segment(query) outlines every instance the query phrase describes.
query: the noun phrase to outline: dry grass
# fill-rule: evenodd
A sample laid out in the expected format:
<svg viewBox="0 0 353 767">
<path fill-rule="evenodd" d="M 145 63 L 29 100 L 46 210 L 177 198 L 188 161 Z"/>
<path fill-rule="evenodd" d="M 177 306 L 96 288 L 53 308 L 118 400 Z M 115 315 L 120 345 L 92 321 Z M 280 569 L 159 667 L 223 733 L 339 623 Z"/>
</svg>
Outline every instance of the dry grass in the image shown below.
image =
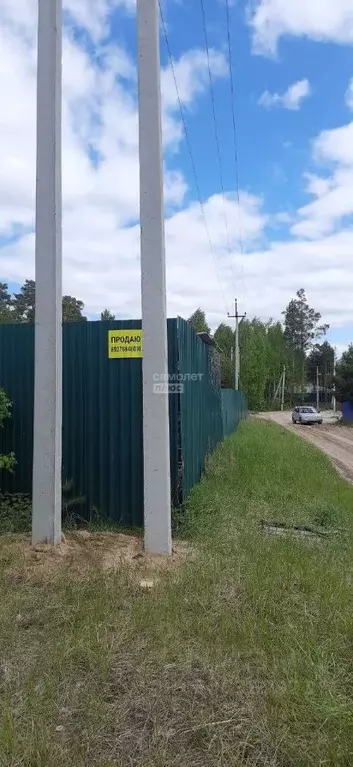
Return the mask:
<svg viewBox="0 0 353 767">
<path fill-rule="evenodd" d="M 70 537 L 61 552 L 38 551 L 32 555 L 25 539 L 0 539 L 1 598 L 0 603 L 0 764 L 11 767 L 136 767 L 237 767 L 242 764 L 251 767 L 347 767 L 353 763 L 352 664 L 352 524 L 353 490 L 337 476 L 326 459 L 308 445 L 269 423 L 248 423 L 214 455 L 205 478 L 192 494 L 185 529 L 198 556 L 186 556 L 183 546 L 174 565 L 166 570 L 143 560 L 139 539 L 122 536 L 120 548 L 114 535 L 92 538 Z M 277 519 L 293 524 L 311 524 L 344 529 L 343 535 L 330 537 L 314 545 L 305 540 L 267 536 L 261 529 L 260 519 Z M 158 579 L 153 589 L 140 589 L 141 577 Z M 137 545 L 137 556 L 122 557 L 122 553 Z"/>
<path fill-rule="evenodd" d="M 184 541 L 174 541 L 172 556 L 168 558 L 161 556 L 148 554 L 144 551 L 142 537 L 136 534 L 117 533 L 117 531 L 91 532 L 84 529 L 64 534 L 61 544 L 54 547 L 42 543 L 32 548 L 29 535 L 6 535 L 2 537 L 0 548 L 0 562 L 3 554 L 3 575 L 26 581 L 55 579 L 60 574 L 66 573 L 84 577 L 90 577 L 91 572 L 118 572 L 126 569 L 134 573 L 140 581 L 142 576 L 149 577 L 161 571 L 169 572 L 182 564 L 188 559 L 194 557 L 195 553 L 190 544 Z"/>
</svg>

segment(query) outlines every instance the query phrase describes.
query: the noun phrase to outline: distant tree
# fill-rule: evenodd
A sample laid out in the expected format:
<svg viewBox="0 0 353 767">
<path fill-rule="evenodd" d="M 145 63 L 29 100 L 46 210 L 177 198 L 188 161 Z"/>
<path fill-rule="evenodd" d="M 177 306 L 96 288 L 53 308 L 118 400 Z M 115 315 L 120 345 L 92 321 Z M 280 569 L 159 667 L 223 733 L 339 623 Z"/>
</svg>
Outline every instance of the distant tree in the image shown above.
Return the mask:
<svg viewBox="0 0 353 767">
<path fill-rule="evenodd" d="M 221 353 L 221 384 L 222 388 L 234 388 L 234 363 L 233 359 L 234 347 L 234 332 L 230 326 L 224 323 L 221 323 L 216 330 L 214 335 L 214 339 Z"/>
<path fill-rule="evenodd" d="M 267 323 L 263 323 L 255 317 L 252 321 L 246 320 L 240 324 L 240 387 L 247 397 L 250 409 L 255 410 L 260 410 L 265 409 L 268 399 L 269 364 L 268 327 Z"/>
<path fill-rule="evenodd" d="M 278 386 L 285 367 L 286 371 L 286 399 L 288 393 L 294 388 L 292 359 L 293 353 L 288 346 L 285 338 L 283 325 L 279 322 L 273 322 L 271 319 L 267 324 L 267 330 L 268 350 L 267 354 L 268 364 L 268 385 L 267 390 L 271 403 L 272 407 L 279 405 L 279 399 L 274 401 L 274 394 L 279 392 Z M 296 371 L 296 364 L 294 364 L 294 376 Z"/>
<path fill-rule="evenodd" d="M 310 349 L 315 339 L 325 335 L 330 326 L 326 324 L 319 324 L 321 319 L 321 314 L 309 306 L 304 289 L 300 289 L 296 294 L 296 298 L 291 300 L 283 313 L 285 320 L 285 329 L 284 333 L 286 341 L 291 348 L 304 354 Z"/>
<path fill-rule="evenodd" d="M 221 323 L 216 330 L 214 334 L 214 340 L 217 344 L 223 353 L 229 358 L 231 357 L 232 349 L 234 350 L 234 332 L 232 328 L 228 325 L 224 323 Z"/>
<path fill-rule="evenodd" d="M 19 293 L 14 295 L 11 301 L 11 321 L 23 323 L 33 323 L 35 319 L 35 281 L 26 279 Z M 64 295 L 62 301 L 62 316 L 63 322 L 72 322 L 85 321 L 88 319 L 82 313 L 84 306 L 83 302 L 69 295 Z M 1 296 L 0 294 L 0 322 L 1 320 Z"/>
<path fill-rule="evenodd" d="M 274 322 L 270 320 L 267 325 L 268 348 L 269 360 L 269 370 L 277 381 L 282 374 L 284 366 L 288 367 L 289 355 L 289 349 L 284 334 L 283 325 L 279 322 Z"/>
<path fill-rule="evenodd" d="M 104 309 L 101 314 L 101 321 L 107 321 L 111 322 L 115 320 L 115 315 L 111 313 L 108 309 Z"/>
<path fill-rule="evenodd" d="M 15 320 L 19 322 L 28 322 L 33 323 L 35 315 L 35 282 L 32 280 L 26 280 L 21 288 L 20 293 L 13 295 L 12 303 Z"/>
<path fill-rule="evenodd" d="M 189 317 L 188 322 L 194 329 L 197 333 L 201 332 L 205 332 L 210 334 L 210 328 L 206 320 L 205 312 L 200 308 L 199 308 Z"/>
<path fill-rule="evenodd" d="M 284 336 L 287 343 L 292 352 L 292 400 L 294 393 L 295 383 L 299 378 L 301 385 L 301 396 L 304 397 L 306 372 L 306 355 L 311 348 L 315 340 L 325 335 L 330 326 L 326 324 L 320 324 L 321 314 L 309 306 L 304 289 L 300 289 L 296 294 L 296 298 L 291 300 L 283 313 L 285 318 L 285 327 Z"/>
<path fill-rule="evenodd" d="M 234 388 L 234 380 L 235 376 L 234 363 L 231 358 L 222 353 L 221 358 L 221 388 Z"/>
<path fill-rule="evenodd" d="M 310 353 L 307 359 L 307 367 L 308 379 L 310 383 L 315 384 L 316 380 L 317 369 L 318 367 L 322 384 L 327 387 L 332 385 L 335 353 L 333 348 L 327 340 L 322 344 L 315 344 Z"/>
<path fill-rule="evenodd" d="M 353 402 L 353 344 L 351 344 L 346 352 L 344 352 L 340 361 L 336 367 L 336 373 L 335 382 L 337 399 L 341 402 L 348 401 Z"/>
<path fill-rule="evenodd" d="M 14 321 L 14 315 L 10 293 L 8 291 L 8 284 L 0 282 L 0 323 L 9 323 Z"/>
<path fill-rule="evenodd" d="M 84 303 L 81 301 L 71 296 L 65 295 L 62 302 L 62 316 L 63 322 L 78 322 L 87 321 L 87 317 L 81 314 L 84 308 Z"/>
<path fill-rule="evenodd" d="M 248 399 L 249 407 L 255 411 L 279 406 L 279 398 L 274 402 L 274 396 L 278 388 L 284 367 L 286 367 L 286 387 L 286 400 L 288 396 L 288 392 L 291 384 L 289 362 L 291 357 L 291 353 L 285 340 L 283 327 L 280 322 L 271 321 L 263 322 L 256 318 L 244 320 L 240 323 L 240 387 Z"/>
</svg>

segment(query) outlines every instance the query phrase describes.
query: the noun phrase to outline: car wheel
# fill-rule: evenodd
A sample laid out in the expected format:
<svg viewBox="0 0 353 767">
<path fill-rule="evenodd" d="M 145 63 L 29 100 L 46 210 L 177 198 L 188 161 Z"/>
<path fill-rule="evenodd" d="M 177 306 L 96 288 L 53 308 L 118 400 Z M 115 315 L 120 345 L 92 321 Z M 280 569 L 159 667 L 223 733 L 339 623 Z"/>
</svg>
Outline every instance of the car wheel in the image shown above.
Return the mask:
<svg viewBox="0 0 353 767">
<path fill-rule="evenodd" d="M 293 425 L 296 425 L 296 419 L 295 421 L 294 417 L 292 417 L 292 421 Z"/>
<path fill-rule="evenodd" d="M 302 425 L 303 425 L 303 423 L 302 418 L 299 418 L 299 424 Z"/>
</svg>

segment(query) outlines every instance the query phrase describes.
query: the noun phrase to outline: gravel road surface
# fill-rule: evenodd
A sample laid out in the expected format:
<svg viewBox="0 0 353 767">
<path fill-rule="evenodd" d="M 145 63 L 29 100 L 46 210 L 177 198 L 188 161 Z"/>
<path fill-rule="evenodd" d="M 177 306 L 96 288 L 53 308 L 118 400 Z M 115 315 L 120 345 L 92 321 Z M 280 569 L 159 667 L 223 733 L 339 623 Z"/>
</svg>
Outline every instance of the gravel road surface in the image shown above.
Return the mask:
<svg viewBox="0 0 353 767">
<path fill-rule="evenodd" d="M 342 476 L 353 484 L 353 428 L 340 426 L 333 422 L 329 413 L 325 418 L 324 423 L 320 426 L 308 426 L 292 425 L 291 413 L 287 412 L 271 412 L 260 414 L 261 418 L 272 421 L 291 430 L 299 436 L 311 442 L 326 453 L 331 459 Z"/>
</svg>

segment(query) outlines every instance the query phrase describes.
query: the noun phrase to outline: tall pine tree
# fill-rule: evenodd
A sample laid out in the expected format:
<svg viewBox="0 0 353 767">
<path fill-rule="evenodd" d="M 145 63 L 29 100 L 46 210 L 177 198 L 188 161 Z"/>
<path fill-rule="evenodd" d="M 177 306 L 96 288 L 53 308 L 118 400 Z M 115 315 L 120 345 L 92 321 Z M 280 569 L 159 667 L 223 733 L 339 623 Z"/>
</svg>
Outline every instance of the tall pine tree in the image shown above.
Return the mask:
<svg viewBox="0 0 353 767">
<path fill-rule="evenodd" d="M 200 307 L 189 317 L 188 322 L 194 329 L 197 333 L 201 332 L 205 332 L 210 334 L 210 328 L 206 320 L 206 316 L 204 311 Z"/>
</svg>

